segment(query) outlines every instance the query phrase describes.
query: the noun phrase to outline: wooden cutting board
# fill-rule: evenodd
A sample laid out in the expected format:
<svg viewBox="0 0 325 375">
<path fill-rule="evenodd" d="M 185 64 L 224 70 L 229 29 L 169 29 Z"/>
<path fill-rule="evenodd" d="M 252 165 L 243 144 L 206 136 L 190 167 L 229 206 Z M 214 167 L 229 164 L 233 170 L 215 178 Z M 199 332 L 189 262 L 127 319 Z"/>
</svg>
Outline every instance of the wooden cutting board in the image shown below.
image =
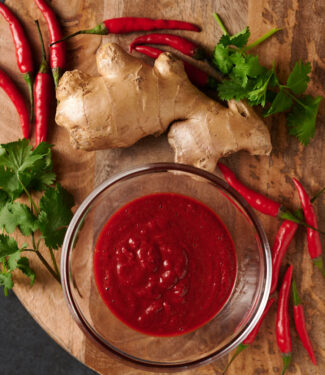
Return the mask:
<svg viewBox="0 0 325 375">
<path fill-rule="evenodd" d="M 218 11 L 231 33 L 237 32 L 248 24 L 252 34 L 252 40 L 274 27 L 283 27 L 282 31 L 258 49 L 262 62 L 269 68 L 275 60 L 280 77 L 286 78 L 295 61 L 299 59 L 312 62 L 313 70 L 309 93 L 325 95 L 325 62 L 324 23 L 325 1 L 284 0 L 238 0 L 232 2 L 228 0 L 72 0 L 54 0 L 50 3 L 56 11 L 67 33 L 82 28 L 89 28 L 107 18 L 122 16 L 144 16 L 158 18 L 184 19 L 202 25 L 203 31 L 199 34 L 184 32 L 180 33 L 198 41 L 211 50 L 221 34 L 212 16 L 213 11 Z M 309 192 L 314 193 L 325 185 L 325 136 L 324 105 L 322 103 L 315 138 L 308 147 L 304 148 L 293 138 L 288 135 L 283 116 L 276 116 L 267 121 L 271 130 L 273 149 L 272 157 L 252 157 L 242 152 L 228 158 L 227 162 L 243 181 L 274 198 L 288 203 L 293 208 L 298 207 L 298 198 L 289 177 L 295 176 L 301 179 Z M 30 289 L 25 278 L 17 274 L 15 281 L 15 293 L 34 318 L 53 339 L 78 359 L 101 374 L 119 375 L 140 374 L 144 372 L 129 368 L 110 359 L 91 344 L 83 335 L 69 315 L 60 287 L 41 266 L 36 259 L 32 259 L 32 266 L 37 270 L 37 283 Z M 111 150 L 89 153 L 73 150 L 68 141 L 67 134 L 53 123 L 48 139 L 55 145 L 54 155 L 56 171 L 62 184 L 73 194 L 78 205 L 96 185 L 112 174 L 137 164 L 150 161 L 172 161 L 172 154 L 165 137 L 145 139 L 127 150 Z M 312 365 L 292 326 L 294 360 L 289 372 L 298 375 L 325 374 L 325 281 L 312 266 L 307 250 L 305 233 L 302 229 L 296 236 L 286 257 L 294 266 L 299 289 L 306 308 L 307 325 L 315 350 L 319 366 Z M 276 309 L 273 308 L 263 326 L 256 342 L 234 362 L 228 374 L 280 374 L 282 364 L 275 340 L 274 332 Z M 96 75 L 95 52 L 103 41 L 114 41 L 126 48 L 136 34 L 125 36 L 81 36 L 68 43 L 68 69 L 78 68 Z M 6 4 L 19 16 L 27 31 L 35 52 L 35 56 L 40 56 L 39 42 L 33 20 L 38 18 L 46 38 L 46 26 L 40 13 L 32 0 L 17 1 L 7 0 Z M 14 79 L 27 96 L 27 91 L 22 78 L 17 68 L 12 40 L 7 24 L 0 17 L 0 68 L 5 69 Z M 4 93 L 0 91 L 0 143 L 13 141 L 21 136 L 18 118 L 14 108 Z M 276 219 L 260 216 L 272 244 L 279 223 Z M 207 375 L 219 374 L 225 362 L 220 362 L 186 373 Z M 323 197 L 318 199 L 316 206 L 321 227 L 325 227 L 325 201 Z"/>
</svg>

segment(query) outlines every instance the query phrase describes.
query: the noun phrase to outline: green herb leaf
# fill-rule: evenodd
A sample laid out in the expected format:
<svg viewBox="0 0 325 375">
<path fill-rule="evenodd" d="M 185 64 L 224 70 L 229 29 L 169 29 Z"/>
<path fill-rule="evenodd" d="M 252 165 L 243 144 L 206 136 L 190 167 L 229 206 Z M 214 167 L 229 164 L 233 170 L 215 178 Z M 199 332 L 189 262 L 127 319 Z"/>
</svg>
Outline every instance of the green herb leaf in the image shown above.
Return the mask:
<svg viewBox="0 0 325 375">
<path fill-rule="evenodd" d="M 0 285 L 4 287 L 5 289 L 5 295 L 7 295 L 6 289 L 12 289 L 13 285 L 12 275 L 11 272 L 4 272 L 0 273 Z"/>
<path fill-rule="evenodd" d="M 0 258 L 2 258 L 10 255 L 18 251 L 19 249 L 17 243 L 15 239 L 10 237 L 9 236 L 4 234 L 0 234 Z"/>
<path fill-rule="evenodd" d="M 215 48 L 213 52 L 212 61 L 219 71 L 225 74 L 229 73 L 231 70 L 233 66 L 233 64 L 230 58 L 231 53 L 232 53 L 228 48 L 221 44 L 218 44 Z"/>
<path fill-rule="evenodd" d="M 47 188 L 43 196 L 40 201 L 40 213 L 38 219 L 38 223 L 46 244 L 49 248 L 58 249 L 62 244 L 66 229 L 72 217 L 71 207 L 72 208 L 74 204 L 72 196 L 63 188 L 58 183 L 56 188 Z"/>
<path fill-rule="evenodd" d="M 269 83 L 274 73 L 273 70 L 269 70 L 258 78 L 252 90 L 248 93 L 248 98 L 250 106 L 251 105 L 256 105 L 261 104 L 264 108 L 266 101 L 266 96 Z"/>
<path fill-rule="evenodd" d="M 273 101 L 271 106 L 268 110 L 264 115 L 264 117 L 266 117 L 276 113 L 284 112 L 292 107 L 293 103 L 292 99 L 285 94 L 281 91 L 277 93 Z"/>
<path fill-rule="evenodd" d="M 230 79 L 232 80 L 225 80 L 220 83 L 217 87 L 218 92 L 219 96 L 222 100 L 228 100 L 233 99 L 240 100 L 246 98 L 249 91 L 249 89 L 242 86 L 241 82 L 235 79 Z"/>
<path fill-rule="evenodd" d="M 30 267 L 28 258 L 24 257 L 22 257 L 18 260 L 17 267 L 24 275 L 26 275 L 30 280 L 30 284 L 32 287 L 35 281 L 36 275 L 33 269 Z"/>
<path fill-rule="evenodd" d="M 52 172 L 51 149 L 52 145 L 42 142 L 34 151 L 28 141 L 29 140 L 24 139 L 18 141 L 0 145 L 0 188 L 9 195 L 10 199 L 14 200 L 20 196 L 24 190 L 22 184 L 28 189 L 41 190 L 55 181 L 56 175 Z"/>
<path fill-rule="evenodd" d="M 303 93 L 306 89 L 309 81 L 310 81 L 310 79 L 308 75 L 311 71 L 311 65 L 308 61 L 305 65 L 302 61 L 298 61 L 295 65 L 287 80 L 287 87 L 291 90 L 292 90 L 294 94 L 299 95 Z"/>
<path fill-rule="evenodd" d="M 316 120 L 318 109 L 320 103 L 323 98 L 321 96 L 313 97 L 311 95 L 307 95 L 300 98 L 294 107 L 292 112 L 288 115 L 287 120 L 287 124 L 289 128 L 289 133 L 297 137 L 300 142 L 305 145 L 308 145 L 315 132 Z"/>
<path fill-rule="evenodd" d="M 23 172 L 28 168 L 32 168 L 37 160 L 41 159 L 42 155 L 33 153 L 32 147 L 27 139 L 23 139 L 18 141 L 0 145 L 0 166 L 8 168 L 16 172 Z"/>
<path fill-rule="evenodd" d="M 34 232 L 38 229 L 38 225 L 37 220 L 27 205 L 14 202 L 15 203 L 9 202 L 0 209 L 0 229 L 4 228 L 7 233 L 11 233 L 18 227 L 25 236 L 27 236 Z"/>
<path fill-rule="evenodd" d="M 247 43 L 250 36 L 250 31 L 248 26 L 238 33 L 231 36 L 229 35 L 223 35 L 220 39 L 218 43 L 218 45 L 222 45 L 222 46 L 226 47 L 230 45 L 240 48 L 244 47 Z"/>
</svg>

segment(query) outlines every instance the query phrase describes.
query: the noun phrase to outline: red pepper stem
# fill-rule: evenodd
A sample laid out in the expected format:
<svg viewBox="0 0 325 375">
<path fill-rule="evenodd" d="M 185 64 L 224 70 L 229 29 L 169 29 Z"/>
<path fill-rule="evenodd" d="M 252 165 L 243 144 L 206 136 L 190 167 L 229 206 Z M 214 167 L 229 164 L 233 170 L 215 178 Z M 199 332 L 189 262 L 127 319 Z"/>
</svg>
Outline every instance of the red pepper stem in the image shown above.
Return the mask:
<svg viewBox="0 0 325 375">
<path fill-rule="evenodd" d="M 287 353 L 289 354 L 282 354 L 283 364 L 283 368 L 281 374 L 282 375 L 284 375 L 289 366 L 290 366 L 292 357 L 291 353 Z"/>
<path fill-rule="evenodd" d="M 323 188 L 315 194 L 315 196 L 309 201 L 312 203 L 325 191 L 325 187 Z"/>
<path fill-rule="evenodd" d="M 222 374 L 223 375 L 225 375 L 228 369 L 231 364 L 239 354 L 249 346 L 249 345 L 241 343 L 237 348 L 234 354 L 231 359 L 226 366 Z"/>
<path fill-rule="evenodd" d="M 80 30 L 65 37 L 50 44 L 50 46 L 52 46 L 58 43 L 62 42 L 71 38 L 78 35 L 85 34 L 105 35 L 107 35 L 109 32 L 107 28 L 104 23 L 100 23 L 102 24 L 99 24 L 95 27 L 91 29 Z"/>
<path fill-rule="evenodd" d="M 292 290 L 293 302 L 294 306 L 296 306 L 301 304 L 301 300 L 298 294 L 297 288 L 296 285 L 294 278 L 292 281 Z"/>
<path fill-rule="evenodd" d="M 280 218 L 284 220 L 289 220 L 302 225 L 308 228 L 315 230 L 315 231 L 321 233 L 319 234 L 325 235 L 325 232 L 322 231 L 317 228 L 311 226 L 304 221 L 299 218 L 291 212 L 287 210 L 282 210 L 280 209 L 278 216 Z"/>
<path fill-rule="evenodd" d="M 24 79 L 28 87 L 28 89 L 30 100 L 30 120 L 31 124 L 33 122 L 34 112 L 34 101 L 33 82 L 33 78 L 32 73 L 29 72 L 24 74 Z"/>
<path fill-rule="evenodd" d="M 35 20 L 35 23 L 37 28 L 41 43 L 42 57 L 41 65 L 40 66 L 39 73 L 48 73 L 49 67 L 46 59 L 46 55 L 45 51 L 44 42 L 40 28 L 38 20 Z"/>
<path fill-rule="evenodd" d="M 58 67 L 59 68 L 52 68 L 52 72 L 53 78 L 55 85 L 55 89 L 57 88 L 58 84 L 60 78 L 62 73 L 62 69 Z"/>
<path fill-rule="evenodd" d="M 325 279 L 325 269 L 323 261 L 324 260 L 320 257 L 316 257 L 318 258 L 314 258 L 313 261 L 314 265 L 319 269 Z"/>
</svg>

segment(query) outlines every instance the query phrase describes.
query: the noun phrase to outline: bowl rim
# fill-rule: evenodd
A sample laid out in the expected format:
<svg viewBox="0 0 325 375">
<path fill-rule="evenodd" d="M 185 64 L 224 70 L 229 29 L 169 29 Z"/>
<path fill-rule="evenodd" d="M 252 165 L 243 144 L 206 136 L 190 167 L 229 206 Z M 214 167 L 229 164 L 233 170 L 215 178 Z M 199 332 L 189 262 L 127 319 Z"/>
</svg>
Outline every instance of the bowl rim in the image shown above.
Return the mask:
<svg viewBox="0 0 325 375">
<path fill-rule="evenodd" d="M 179 163 L 165 162 L 163 163 L 150 163 L 133 167 L 113 175 L 107 179 L 94 189 L 82 202 L 75 213 L 67 229 L 62 247 L 61 260 L 60 266 L 61 270 L 61 282 L 64 296 L 69 310 L 73 318 L 83 333 L 105 353 L 127 365 L 149 371 L 162 371 L 169 372 L 182 371 L 209 364 L 227 354 L 243 342 L 253 329 L 262 315 L 268 299 L 271 285 L 272 269 L 271 253 L 269 243 L 263 227 L 251 206 L 247 203 L 245 199 L 226 182 L 219 177 L 207 171 L 191 166 Z M 222 188 L 233 196 L 241 205 L 251 220 L 255 228 L 262 245 L 265 267 L 263 280 L 265 284 L 261 294 L 259 305 L 253 316 L 245 324 L 244 328 L 233 338 L 229 344 L 199 359 L 188 362 L 178 363 L 172 364 L 146 360 L 127 354 L 112 346 L 97 333 L 86 320 L 80 312 L 78 306 L 73 297 L 69 280 L 69 260 L 75 232 L 78 228 L 83 217 L 89 207 L 93 202 L 103 191 L 119 182 L 144 174 L 153 173 L 168 172 L 169 171 L 178 171 L 192 174 L 205 179 Z"/>
</svg>

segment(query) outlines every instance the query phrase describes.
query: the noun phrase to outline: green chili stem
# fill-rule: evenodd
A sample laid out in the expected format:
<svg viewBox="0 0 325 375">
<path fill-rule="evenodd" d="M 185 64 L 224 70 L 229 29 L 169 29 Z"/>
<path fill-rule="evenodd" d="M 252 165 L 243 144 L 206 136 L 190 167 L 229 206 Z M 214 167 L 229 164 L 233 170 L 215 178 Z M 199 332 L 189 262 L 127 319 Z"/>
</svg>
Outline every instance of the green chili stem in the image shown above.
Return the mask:
<svg viewBox="0 0 325 375">
<path fill-rule="evenodd" d="M 266 33 L 256 40 L 242 49 L 243 51 L 247 51 L 257 46 L 269 38 L 273 35 L 278 31 L 282 29 L 280 28 L 274 28 Z"/>
<path fill-rule="evenodd" d="M 213 15 L 218 24 L 222 31 L 224 35 L 229 35 L 229 33 L 225 26 L 224 25 L 219 15 L 218 15 L 215 11 Z"/>
</svg>

